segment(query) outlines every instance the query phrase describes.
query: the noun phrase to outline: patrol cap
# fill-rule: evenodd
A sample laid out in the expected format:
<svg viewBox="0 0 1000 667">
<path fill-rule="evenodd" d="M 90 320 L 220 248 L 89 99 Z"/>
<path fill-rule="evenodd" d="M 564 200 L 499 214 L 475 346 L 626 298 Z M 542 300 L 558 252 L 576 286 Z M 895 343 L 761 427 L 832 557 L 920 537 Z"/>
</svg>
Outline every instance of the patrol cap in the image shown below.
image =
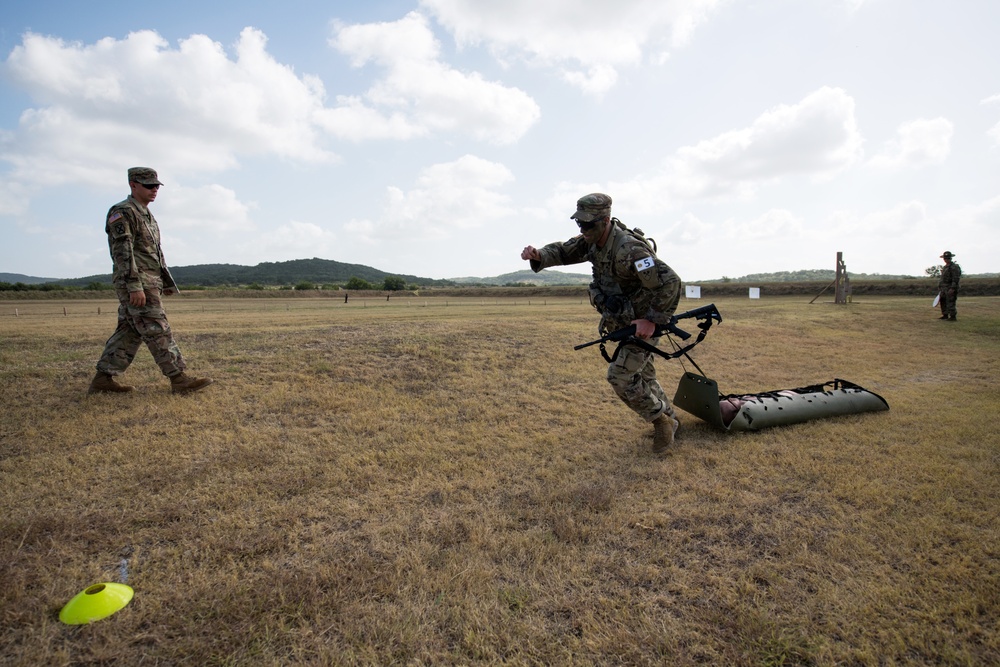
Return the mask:
<svg viewBox="0 0 1000 667">
<path fill-rule="evenodd" d="M 949 259 L 955 256 L 957 256 L 949 251 L 946 251 L 939 257 L 944 258 L 949 258 Z"/>
<path fill-rule="evenodd" d="M 612 200 L 611 196 L 601 193 L 593 193 L 581 197 L 577 202 L 577 211 L 569 217 L 580 222 L 590 222 L 610 215 Z"/>
<path fill-rule="evenodd" d="M 163 185 L 158 179 L 157 173 L 154 169 L 146 167 L 134 167 L 128 169 L 128 178 L 129 182 L 134 182 L 146 185 Z"/>
</svg>

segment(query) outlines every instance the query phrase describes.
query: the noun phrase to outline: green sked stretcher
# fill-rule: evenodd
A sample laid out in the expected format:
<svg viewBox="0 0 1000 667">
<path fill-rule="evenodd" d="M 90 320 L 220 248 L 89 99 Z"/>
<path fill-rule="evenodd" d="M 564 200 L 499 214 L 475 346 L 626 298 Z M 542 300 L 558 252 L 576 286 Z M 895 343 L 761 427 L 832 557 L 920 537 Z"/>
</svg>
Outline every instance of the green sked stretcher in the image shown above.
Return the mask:
<svg viewBox="0 0 1000 667">
<path fill-rule="evenodd" d="M 888 403 L 880 396 L 846 380 L 836 379 L 830 382 L 800 388 L 739 395 L 721 395 L 715 381 L 688 371 L 681 379 L 674 397 L 674 405 L 725 431 L 753 431 L 776 426 L 786 425 L 835 416 L 889 410 Z"/>
</svg>

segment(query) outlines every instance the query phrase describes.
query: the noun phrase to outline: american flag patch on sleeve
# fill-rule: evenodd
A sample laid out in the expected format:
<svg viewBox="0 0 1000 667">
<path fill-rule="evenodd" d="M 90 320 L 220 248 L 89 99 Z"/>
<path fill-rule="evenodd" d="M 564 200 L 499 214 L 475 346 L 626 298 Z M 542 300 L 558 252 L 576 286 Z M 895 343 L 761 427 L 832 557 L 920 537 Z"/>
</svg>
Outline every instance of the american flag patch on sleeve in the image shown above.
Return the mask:
<svg viewBox="0 0 1000 667">
<path fill-rule="evenodd" d="M 110 215 L 107 221 L 109 224 L 114 222 L 122 217 L 122 215 L 121 211 L 116 211 L 111 215 Z"/>
</svg>

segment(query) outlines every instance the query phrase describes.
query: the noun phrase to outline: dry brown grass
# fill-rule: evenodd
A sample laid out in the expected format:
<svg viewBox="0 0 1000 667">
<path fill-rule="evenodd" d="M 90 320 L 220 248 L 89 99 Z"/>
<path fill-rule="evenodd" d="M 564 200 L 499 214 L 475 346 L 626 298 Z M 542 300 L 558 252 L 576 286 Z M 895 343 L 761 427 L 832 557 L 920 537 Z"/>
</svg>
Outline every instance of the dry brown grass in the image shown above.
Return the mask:
<svg viewBox="0 0 1000 667">
<path fill-rule="evenodd" d="M 884 395 L 892 410 L 749 433 L 721 434 L 683 413 L 683 438 L 665 458 L 650 454 L 651 430 L 613 397 L 597 350 L 571 350 L 594 335 L 595 317 L 579 299 L 413 300 L 395 302 L 171 300 L 171 318 L 193 372 L 213 375 L 218 383 L 191 397 L 173 397 L 145 350 L 125 377 L 141 389 L 128 397 L 85 395 L 94 363 L 114 325 L 113 302 L 0 302 L 0 581 L 0 663 L 19 665 L 278 665 L 471 664 L 980 665 L 1000 663 L 1000 538 L 997 519 L 1000 453 L 996 425 L 1000 347 L 1000 297 L 962 299 L 959 323 L 938 322 L 927 298 L 879 298 L 843 306 L 793 299 L 717 299 L 724 321 L 695 352 L 695 359 L 725 392 L 763 391 L 844 378 Z M 136 596 L 126 610 L 88 626 L 64 626 L 56 618 L 61 605 L 92 582 L 120 580 L 124 573 Z M 660 376 L 670 393 L 683 369 L 678 362 L 659 362 Z"/>
</svg>

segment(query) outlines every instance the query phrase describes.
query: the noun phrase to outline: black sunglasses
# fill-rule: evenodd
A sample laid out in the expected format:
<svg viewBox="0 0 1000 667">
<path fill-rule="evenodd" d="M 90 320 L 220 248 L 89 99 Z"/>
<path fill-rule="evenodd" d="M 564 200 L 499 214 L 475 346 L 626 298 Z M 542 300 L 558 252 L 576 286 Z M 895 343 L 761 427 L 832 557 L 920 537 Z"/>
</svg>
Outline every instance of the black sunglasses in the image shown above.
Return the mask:
<svg viewBox="0 0 1000 667">
<path fill-rule="evenodd" d="M 136 183 L 149 190 L 157 190 L 160 186 L 160 184 L 156 184 L 150 185 L 142 183 L 136 182 Z"/>
<path fill-rule="evenodd" d="M 593 221 L 585 222 L 577 220 L 577 223 L 580 230 L 585 232 L 594 229 L 596 226 L 597 220 Z"/>
</svg>

